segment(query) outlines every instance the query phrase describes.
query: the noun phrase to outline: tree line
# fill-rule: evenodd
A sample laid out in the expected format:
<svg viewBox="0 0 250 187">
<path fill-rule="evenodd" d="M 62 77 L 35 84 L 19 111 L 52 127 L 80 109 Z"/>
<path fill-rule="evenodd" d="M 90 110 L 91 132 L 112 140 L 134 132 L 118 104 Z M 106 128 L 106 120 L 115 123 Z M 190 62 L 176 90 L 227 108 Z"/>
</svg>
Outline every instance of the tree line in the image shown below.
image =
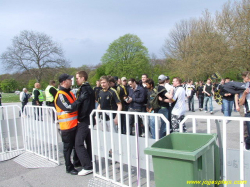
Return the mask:
<svg viewBox="0 0 250 187">
<path fill-rule="evenodd" d="M 0 89 L 5 92 L 20 90 L 24 87 L 32 89 L 35 82 L 40 82 L 45 89 L 50 80 L 58 80 L 59 75 L 63 73 L 74 74 L 80 70 L 85 70 L 89 75 L 89 82 L 93 85 L 103 75 L 111 75 L 121 77 L 134 78 L 139 79 L 142 74 L 148 74 L 153 80 L 157 81 L 157 77 L 162 73 L 171 77 L 178 76 L 185 80 L 204 80 L 215 73 L 219 74 L 223 77 L 227 76 L 235 80 L 240 79 L 240 72 L 250 69 L 250 0 L 240 0 L 242 1 L 229 2 L 225 3 L 221 11 L 217 11 L 213 16 L 208 10 L 204 11 L 201 17 L 184 20 L 179 21 L 168 35 L 162 48 L 163 57 L 159 58 L 154 54 L 149 55 L 148 50 L 137 35 L 129 34 L 120 37 L 111 43 L 106 52 L 102 57 L 99 64 L 94 66 L 89 65 L 85 65 L 75 68 L 70 66 L 70 60 L 64 58 L 63 50 L 59 44 L 53 41 L 51 37 L 43 33 L 25 30 L 13 38 L 11 46 L 1 55 L 0 59 L 6 70 L 16 70 L 16 73 L 0 75 Z"/>
</svg>

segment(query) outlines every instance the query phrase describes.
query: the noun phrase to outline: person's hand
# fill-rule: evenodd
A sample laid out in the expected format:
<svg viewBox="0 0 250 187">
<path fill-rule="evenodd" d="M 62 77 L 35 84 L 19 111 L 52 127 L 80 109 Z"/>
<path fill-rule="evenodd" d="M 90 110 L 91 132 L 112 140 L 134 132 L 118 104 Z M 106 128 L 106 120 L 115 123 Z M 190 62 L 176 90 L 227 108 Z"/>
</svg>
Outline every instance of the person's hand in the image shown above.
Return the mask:
<svg viewBox="0 0 250 187">
<path fill-rule="evenodd" d="M 236 106 L 236 110 L 239 112 L 240 111 L 240 107 L 238 106 Z"/>
<path fill-rule="evenodd" d="M 131 103 L 132 102 L 132 98 L 131 97 L 127 97 L 129 98 L 127 101 L 127 103 Z"/>
<path fill-rule="evenodd" d="M 118 125 L 118 117 L 116 116 L 114 120 L 114 124 L 117 125 Z"/>
<path fill-rule="evenodd" d="M 244 92 L 244 94 L 248 94 L 250 91 L 250 89 L 248 87 Z"/>
<path fill-rule="evenodd" d="M 162 97 L 159 96 L 158 98 L 160 102 L 161 101 L 163 100 Z"/>
</svg>

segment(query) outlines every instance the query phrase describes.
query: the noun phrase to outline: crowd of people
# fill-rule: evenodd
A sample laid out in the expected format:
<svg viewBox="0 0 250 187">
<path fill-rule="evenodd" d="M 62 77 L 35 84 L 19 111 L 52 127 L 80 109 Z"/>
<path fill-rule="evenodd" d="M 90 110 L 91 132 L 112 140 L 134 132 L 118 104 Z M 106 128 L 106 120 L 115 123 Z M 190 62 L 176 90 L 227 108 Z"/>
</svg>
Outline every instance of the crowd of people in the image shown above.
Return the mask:
<svg viewBox="0 0 250 187">
<path fill-rule="evenodd" d="M 92 172 L 92 161 L 90 130 L 89 128 L 90 122 L 90 114 L 93 109 L 104 110 L 138 112 L 159 113 L 164 115 L 170 123 L 171 132 L 180 132 L 179 125 L 185 116 L 186 110 L 186 99 L 187 97 L 189 110 L 195 112 L 194 105 L 194 96 L 198 98 L 200 111 L 204 110 L 213 114 L 213 107 L 212 100 L 215 92 L 219 92 L 222 97 L 222 111 L 225 116 L 231 116 L 234 101 L 236 108 L 239 112 L 241 106 L 245 106 L 244 116 L 250 117 L 250 112 L 249 108 L 250 100 L 249 88 L 250 76 L 250 72 L 244 72 L 242 76 L 244 83 L 242 91 L 237 93 L 229 92 L 226 86 L 230 82 L 230 78 L 222 79 L 219 85 L 212 84 L 209 78 L 204 85 L 202 81 L 194 84 L 192 80 L 185 83 L 178 77 L 172 78 L 172 86 L 170 83 L 170 77 L 163 75 L 159 75 L 157 84 L 145 74 L 143 74 L 140 81 L 137 81 L 133 78 L 128 79 L 125 77 L 119 78 L 115 76 L 102 76 L 96 83 L 96 87 L 92 88 L 88 82 L 88 74 L 84 71 L 80 71 L 76 73 L 76 82 L 79 88 L 75 95 L 71 90 L 73 76 L 66 74 L 59 75 L 59 90 L 55 88 L 55 81 L 51 81 L 45 91 L 46 97 L 44 98 L 43 94 L 40 89 L 40 84 L 36 83 L 33 92 L 33 105 L 41 106 L 43 102 L 46 98 L 46 105 L 52 107 L 56 108 L 58 120 L 61 132 L 66 169 L 66 172 L 75 175 L 86 175 Z M 121 133 L 133 135 L 133 127 L 138 126 L 139 136 L 144 136 L 144 126 L 142 118 L 138 117 L 138 124 L 135 124 L 134 115 L 129 115 L 129 129 L 126 129 L 126 118 L 124 114 L 121 114 Z M 159 131 L 155 126 L 155 121 L 154 116 L 147 118 L 150 129 L 151 137 L 155 138 L 157 132 L 160 139 L 166 135 L 166 123 L 162 119 Z M 118 114 L 104 115 L 106 116 L 99 115 L 97 119 L 104 120 L 105 117 L 106 122 L 114 121 L 106 125 L 106 130 L 109 131 L 112 127 L 115 133 L 118 131 Z M 23 107 L 28 103 L 25 94 L 22 98 Z M 249 134 L 250 132 L 250 123 L 247 121 L 247 128 Z M 82 170 L 78 172 L 75 167 L 82 166 Z M 72 151 L 74 152 L 72 164 L 70 157 Z M 186 132 L 186 127 L 183 123 L 183 132 Z M 24 88 L 24 93 L 28 91 Z M 101 125 L 104 123 L 94 123 Z M 38 110 L 36 115 L 39 115 Z"/>
</svg>

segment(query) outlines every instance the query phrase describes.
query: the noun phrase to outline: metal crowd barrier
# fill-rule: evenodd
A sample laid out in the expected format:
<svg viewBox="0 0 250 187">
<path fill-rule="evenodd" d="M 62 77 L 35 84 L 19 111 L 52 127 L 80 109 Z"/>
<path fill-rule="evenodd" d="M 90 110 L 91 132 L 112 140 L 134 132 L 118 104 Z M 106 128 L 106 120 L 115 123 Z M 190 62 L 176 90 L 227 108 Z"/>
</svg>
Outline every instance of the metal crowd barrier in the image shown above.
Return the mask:
<svg viewBox="0 0 250 187">
<path fill-rule="evenodd" d="M 54 107 L 40 106 L 26 105 L 22 114 L 22 119 L 24 135 L 25 146 L 25 150 L 29 152 L 34 153 L 55 163 L 59 164 L 59 150 L 58 146 L 57 127 L 57 120 L 56 111 Z"/>
<path fill-rule="evenodd" d="M 20 116 L 19 115 L 19 111 L 22 109 L 18 106 L 13 105 L 10 105 L 6 106 L 0 106 L 0 151 L 1 149 L 0 156 L 0 161 L 2 161 L 10 159 L 15 157 L 24 152 L 24 148 L 23 129 Z"/>
<path fill-rule="evenodd" d="M 168 120 L 161 114 L 115 111 L 93 110 L 91 114 L 91 127 L 92 150 L 93 173 L 94 177 L 100 178 L 110 182 L 110 183 L 122 186 L 154 186 L 154 179 L 152 162 L 152 158 L 149 156 L 144 154 L 144 148 L 150 146 L 159 139 L 160 119 L 162 119 L 166 124 L 166 134 L 170 134 L 170 126 Z M 180 125 L 180 132 L 182 132 L 184 122 L 185 123 L 189 132 L 198 133 L 218 133 L 218 142 L 221 154 L 222 167 L 221 180 L 234 180 L 242 181 L 247 180 L 250 173 L 250 151 L 244 149 L 244 137 L 243 133 L 244 129 L 243 125 L 244 121 L 250 121 L 250 118 L 237 117 L 205 116 L 186 116 Z M 155 125 L 156 139 L 152 139 L 150 136 L 148 119 L 150 115 L 155 118 Z M 139 117 L 142 118 L 145 129 L 145 137 L 138 137 L 138 125 Z M 239 136 L 239 140 L 232 140 L 241 148 L 237 149 L 228 149 L 227 143 L 229 138 L 233 139 L 236 135 Z M 238 128 L 240 129 L 232 135 L 227 130 L 227 126 L 231 125 L 225 123 L 228 119 L 232 125 L 237 127 L 237 124 L 233 123 L 237 121 L 239 122 Z M 134 114 L 135 120 L 135 135 L 130 135 L 129 116 Z M 121 134 L 121 116 L 125 114 L 127 134 Z M 118 114 L 118 125 L 115 127 L 113 120 L 108 120 L 106 120 L 107 116 L 112 119 L 112 114 Z M 235 172 L 237 172 L 240 174 L 239 178 Z M 242 182 L 241 187 L 246 186 Z M 99 118 L 101 114 L 102 119 Z"/>
<path fill-rule="evenodd" d="M 232 117 L 210 116 L 203 116 L 187 115 L 183 120 L 180 125 L 180 132 L 182 132 L 182 128 L 183 124 L 187 122 L 190 118 L 192 121 L 192 131 L 193 133 L 197 133 L 197 120 L 204 119 L 206 120 L 207 124 L 206 129 L 208 134 L 212 133 L 211 132 L 211 120 L 214 120 L 219 128 L 222 126 L 222 130 L 220 129 L 216 129 L 219 134 L 219 141 L 220 153 L 222 164 L 222 180 L 227 181 L 228 181 L 232 180 L 233 183 L 232 177 L 236 179 L 233 181 L 245 181 L 249 178 L 244 176 L 249 176 L 250 172 L 249 170 L 250 168 L 250 161 L 249 157 L 250 155 L 250 151 L 245 150 L 244 131 L 244 121 L 250 121 L 250 118 L 244 117 Z M 234 154 L 235 150 L 228 149 L 229 134 L 228 129 L 229 124 L 227 124 L 228 119 L 235 126 L 235 122 L 239 122 L 238 130 L 239 132 L 238 137 L 239 135 L 239 139 L 238 143 L 239 149 L 238 153 Z M 240 169 L 236 173 L 232 171 L 231 176 L 230 173 L 229 167 L 233 164 L 237 164 L 237 166 L 239 162 L 239 168 L 238 166 L 236 167 Z M 235 163 L 229 164 L 228 157 L 233 154 L 233 158 L 234 162 Z M 238 184 L 241 186 L 239 187 L 243 187 L 246 185 L 242 183 L 243 184 Z M 219 127 L 218 125 L 219 122 L 223 123 Z M 245 174 L 245 170 L 248 170 L 247 174 Z M 222 134 L 220 136 L 220 131 L 222 131 Z M 239 176 L 235 177 L 239 172 Z M 228 175 L 230 175 L 230 177 L 229 179 Z M 239 154 L 239 157 L 236 155 Z M 226 185 L 224 184 L 224 186 L 228 186 Z M 249 183 L 248 186 L 250 185 Z"/>
</svg>

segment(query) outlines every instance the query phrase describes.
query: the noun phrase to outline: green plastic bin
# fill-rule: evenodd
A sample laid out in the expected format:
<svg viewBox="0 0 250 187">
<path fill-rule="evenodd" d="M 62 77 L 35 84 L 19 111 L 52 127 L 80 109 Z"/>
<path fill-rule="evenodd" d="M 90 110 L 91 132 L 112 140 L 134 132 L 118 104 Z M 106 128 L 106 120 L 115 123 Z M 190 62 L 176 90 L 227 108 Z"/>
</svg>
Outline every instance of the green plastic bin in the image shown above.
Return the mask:
<svg viewBox="0 0 250 187">
<path fill-rule="evenodd" d="M 206 134 L 200 133 L 196 134 L 190 133 L 173 133 L 168 135 L 156 142 L 150 147 L 144 150 L 145 154 L 152 155 L 155 181 L 156 187 L 189 187 L 206 186 L 204 181 L 213 181 L 220 180 L 220 166 L 219 149 L 216 143 L 217 134 Z M 202 181 L 199 185 L 188 181 Z M 217 186 L 212 184 L 208 186 Z"/>
</svg>

